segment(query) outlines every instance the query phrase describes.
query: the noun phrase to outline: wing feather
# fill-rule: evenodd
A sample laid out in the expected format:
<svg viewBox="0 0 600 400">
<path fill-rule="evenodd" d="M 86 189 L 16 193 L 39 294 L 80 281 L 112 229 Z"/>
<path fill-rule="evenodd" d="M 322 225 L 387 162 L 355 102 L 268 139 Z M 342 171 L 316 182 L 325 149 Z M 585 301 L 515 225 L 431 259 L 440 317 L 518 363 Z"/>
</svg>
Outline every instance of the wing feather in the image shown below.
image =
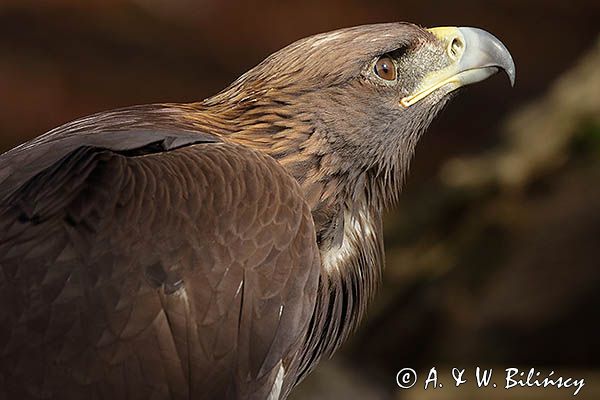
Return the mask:
<svg viewBox="0 0 600 400">
<path fill-rule="evenodd" d="M 188 130 L 169 128 L 112 132 L 96 128 L 93 135 L 70 133 L 74 126 L 85 133 L 91 122 L 85 121 L 0 156 L 0 303 L 0 378 L 6 398 L 30 398 L 150 398 L 266 398 L 282 362 L 292 372 L 313 311 L 319 271 L 319 258 L 311 214 L 296 182 L 274 160 L 258 152 L 205 134 L 195 136 Z"/>
</svg>

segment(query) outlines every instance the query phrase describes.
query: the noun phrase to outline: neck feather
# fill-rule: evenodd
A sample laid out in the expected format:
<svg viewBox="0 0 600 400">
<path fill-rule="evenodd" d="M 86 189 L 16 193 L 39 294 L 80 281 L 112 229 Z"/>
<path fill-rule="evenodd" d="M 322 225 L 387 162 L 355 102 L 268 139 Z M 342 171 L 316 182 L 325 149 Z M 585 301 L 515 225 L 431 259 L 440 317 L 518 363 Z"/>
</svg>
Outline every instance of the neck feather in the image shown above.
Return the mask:
<svg viewBox="0 0 600 400">
<path fill-rule="evenodd" d="M 374 213 L 363 204 L 357 208 L 343 209 L 343 237 L 340 243 L 321 250 L 322 270 L 316 306 L 302 356 L 299 381 L 312 370 L 322 356 L 329 357 L 342 345 L 351 332 L 355 330 L 363 316 L 379 284 L 384 260 L 381 217 L 380 213 Z"/>
<path fill-rule="evenodd" d="M 384 260 L 381 213 L 384 206 L 393 200 L 402 183 L 402 172 L 410 161 L 398 158 L 383 162 L 362 162 L 358 159 L 346 160 L 331 149 L 332 138 L 327 130 L 310 116 L 287 111 L 286 102 L 280 98 L 275 115 L 264 94 L 259 101 L 241 100 L 235 108 L 221 108 L 220 103 L 201 104 L 203 114 L 211 114 L 210 118 L 202 117 L 199 121 L 224 120 L 222 136 L 237 143 L 249 146 L 272 156 L 300 183 L 313 214 L 322 263 L 319 287 L 315 309 L 301 359 L 299 380 L 309 372 L 323 355 L 331 355 L 358 325 L 379 284 Z"/>
</svg>

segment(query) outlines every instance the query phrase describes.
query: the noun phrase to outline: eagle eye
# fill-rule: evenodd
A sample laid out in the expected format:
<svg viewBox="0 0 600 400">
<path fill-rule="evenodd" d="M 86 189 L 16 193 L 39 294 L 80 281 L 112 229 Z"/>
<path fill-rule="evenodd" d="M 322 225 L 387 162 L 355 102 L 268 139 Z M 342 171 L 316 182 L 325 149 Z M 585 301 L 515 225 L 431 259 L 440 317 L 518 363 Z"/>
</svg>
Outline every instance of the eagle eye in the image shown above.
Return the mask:
<svg viewBox="0 0 600 400">
<path fill-rule="evenodd" d="M 382 55 L 376 62 L 374 66 L 374 71 L 376 75 L 385 80 L 390 81 L 394 81 L 396 78 L 396 68 L 395 64 L 391 58 L 387 55 Z"/>
</svg>

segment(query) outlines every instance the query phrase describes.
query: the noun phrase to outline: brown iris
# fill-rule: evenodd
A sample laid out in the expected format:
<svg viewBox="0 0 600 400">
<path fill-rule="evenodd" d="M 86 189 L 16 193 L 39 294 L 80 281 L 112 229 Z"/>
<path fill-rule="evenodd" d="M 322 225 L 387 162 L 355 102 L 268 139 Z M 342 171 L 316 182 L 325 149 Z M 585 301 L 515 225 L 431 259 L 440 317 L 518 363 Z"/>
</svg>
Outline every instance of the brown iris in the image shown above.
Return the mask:
<svg viewBox="0 0 600 400">
<path fill-rule="evenodd" d="M 381 78 L 385 80 L 392 81 L 396 79 L 396 68 L 394 63 L 390 57 L 384 55 L 379 58 L 375 64 L 374 69 L 376 74 Z"/>
</svg>

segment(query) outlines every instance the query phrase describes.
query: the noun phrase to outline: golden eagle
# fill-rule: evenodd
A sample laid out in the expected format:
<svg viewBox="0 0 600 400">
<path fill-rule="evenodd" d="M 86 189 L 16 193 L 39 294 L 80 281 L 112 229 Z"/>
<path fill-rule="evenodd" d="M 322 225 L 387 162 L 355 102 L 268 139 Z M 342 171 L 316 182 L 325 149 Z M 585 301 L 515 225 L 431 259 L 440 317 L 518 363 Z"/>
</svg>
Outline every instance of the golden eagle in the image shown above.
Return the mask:
<svg viewBox="0 0 600 400">
<path fill-rule="evenodd" d="M 0 155 L 0 399 L 285 399 L 294 386 L 313 369 L 322 356 L 330 356 L 356 327 L 377 287 L 383 262 L 382 212 L 397 196 L 418 139 L 458 87 L 483 80 L 503 68 L 514 82 L 515 68 L 509 52 L 495 36 L 476 28 L 422 28 L 408 23 L 387 23 L 343 29 L 302 39 L 266 58 L 220 93 L 198 103 L 144 105 L 104 112 L 73 121 Z"/>
</svg>

